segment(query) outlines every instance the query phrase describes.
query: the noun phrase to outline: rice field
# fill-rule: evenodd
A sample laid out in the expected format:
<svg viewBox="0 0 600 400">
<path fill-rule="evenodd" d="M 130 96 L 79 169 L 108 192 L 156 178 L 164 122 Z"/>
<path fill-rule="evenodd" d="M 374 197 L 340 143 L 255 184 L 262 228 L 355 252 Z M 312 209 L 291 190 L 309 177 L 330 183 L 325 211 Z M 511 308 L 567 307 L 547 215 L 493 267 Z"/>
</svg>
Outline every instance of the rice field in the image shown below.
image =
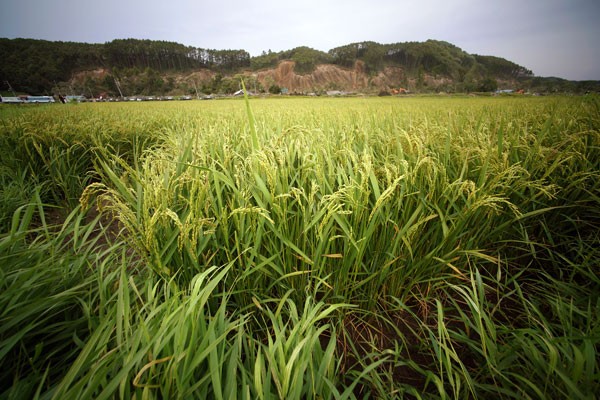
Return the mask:
<svg viewBox="0 0 600 400">
<path fill-rule="evenodd" d="M 193 399 L 433 399 L 594 399 L 600 391 L 600 97 L 446 97 L 403 98 L 260 98 L 176 103 L 114 103 L 0 107 L 0 398 L 15 399 Z"/>
</svg>

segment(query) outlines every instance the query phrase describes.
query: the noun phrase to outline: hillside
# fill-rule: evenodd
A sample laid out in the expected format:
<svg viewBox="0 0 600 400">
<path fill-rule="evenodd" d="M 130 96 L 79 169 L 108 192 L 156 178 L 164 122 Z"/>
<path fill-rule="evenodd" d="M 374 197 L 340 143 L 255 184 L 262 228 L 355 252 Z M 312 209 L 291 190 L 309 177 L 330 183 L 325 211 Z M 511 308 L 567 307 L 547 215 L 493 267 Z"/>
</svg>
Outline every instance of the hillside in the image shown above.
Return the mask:
<svg viewBox="0 0 600 400">
<path fill-rule="evenodd" d="M 4 85 L 0 90 L 7 91 L 9 81 L 14 91 L 37 94 L 76 93 L 90 97 L 99 95 L 114 96 L 184 94 L 232 93 L 240 89 L 240 78 L 244 78 L 247 87 L 253 91 L 277 93 L 282 89 L 290 93 L 307 93 L 334 90 L 374 93 L 402 88 L 412 92 L 456 92 L 491 91 L 500 88 L 521 88 L 539 91 L 558 91 L 581 92 L 598 89 L 597 82 L 571 82 L 557 78 L 539 78 L 526 68 L 499 57 L 469 54 L 448 42 L 435 41 L 382 44 L 371 42 L 353 43 L 324 52 L 304 46 L 281 52 L 266 52 L 253 58 L 244 50 L 217 50 L 196 48 L 172 42 L 130 39 L 121 39 L 102 44 L 56 42 L 28 39 L 0 39 L 0 79 Z"/>
</svg>

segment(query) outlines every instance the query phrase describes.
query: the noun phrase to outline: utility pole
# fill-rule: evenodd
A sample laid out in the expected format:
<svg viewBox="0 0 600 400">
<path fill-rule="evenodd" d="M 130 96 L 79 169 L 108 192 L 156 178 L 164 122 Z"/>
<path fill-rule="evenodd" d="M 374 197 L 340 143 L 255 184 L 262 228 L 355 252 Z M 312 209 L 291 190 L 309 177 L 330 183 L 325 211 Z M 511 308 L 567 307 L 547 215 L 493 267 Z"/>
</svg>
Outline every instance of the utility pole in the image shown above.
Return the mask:
<svg viewBox="0 0 600 400">
<path fill-rule="evenodd" d="M 18 97 L 17 96 L 15 92 L 9 82 L 9 81 L 6 80 L 5 82 L 7 85 L 9 89 L 12 93 L 14 97 Z"/>
<path fill-rule="evenodd" d="M 60 97 L 61 96 L 62 96 L 61 90 L 59 86 L 58 85 L 54 79 L 54 84 L 53 91 L 55 88 L 58 93 Z"/>
<path fill-rule="evenodd" d="M 87 89 L 90 95 L 90 98 L 93 99 L 94 99 L 93 93 L 92 92 L 87 85 L 83 85 L 85 86 L 85 89 Z"/>
<path fill-rule="evenodd" d="M 197 99 L 201 99 L 200 98 L 198 90 L 195 79 L 193 80 L 192 81 L 194 85 L 195 90 L 197 97 Z"/>
<path fill-rule="evenodd" d="M 114 81 L 120 94 L 121 98 L 124 98 L 123 93 L 122 93 L 118 79 L 115 77 L 114 76 Z"/>
</svg>

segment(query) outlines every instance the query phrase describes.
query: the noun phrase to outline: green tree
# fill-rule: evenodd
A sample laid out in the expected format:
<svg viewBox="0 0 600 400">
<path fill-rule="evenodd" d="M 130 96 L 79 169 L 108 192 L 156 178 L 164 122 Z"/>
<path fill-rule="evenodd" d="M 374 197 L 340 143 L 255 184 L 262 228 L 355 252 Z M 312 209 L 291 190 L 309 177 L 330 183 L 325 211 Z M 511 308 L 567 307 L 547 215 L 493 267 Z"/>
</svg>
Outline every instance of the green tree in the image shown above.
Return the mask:
<svg viewBox="0 0 600 400">
<path fill-rule="evenodd" d="M 266 68 L 271 68 L 276 67 L 279 60 L 279 53 L 275 53 L 270 50 L 266 53 L 264 50 L 260 56 L 252 57 L 250 61 L 251 69 L 256 70 Z"/>
<path fill-rule="evenodd" d="M 164 82 L 158 71 L 151 68 L 147 68 L 144 73 L 141 83 L 143 88 L 142 90 L 143 94 L 150 95 L 163 94 Z"/>
<path fill-rule="evenodd" d="M 274 84 L 271 84 L 268 89 L 269 93 L 273 94 L 277 94 L 281 93 L 281 89 L 278 85 Z"/>
<path fill-rule="evenodd" d="M 209 90 L 210 93 L 219 93 L 221 89 L 221 83 L 223 79 L 222 73 L 218 73 L 212 78 Z"/>
<path fill-rule="evenodd" d="M 328 54 L 321 51 L 310 48 L 311 47 L 301 46 L 303 47 L 298 47 L 292 50 L 290 56 L 291 60 L 295 62 L 295 71 L 298 73 L 304 74 L 313 72 L 317 64 L 330 62 L 331 58 Z"/>
<path fill-rule="evenodd" d="M 479 90 L 482 92 L 492 92 L 497 90 L 498 89 L 498 85 L 496 80 L 491 77 L 487 77 L 480 83 Z"/>
<path fill-rule="evenodd" d="M 367 67 L 367 70 L 373 73 L 380 70 L 384 67 L 384 62 L 385 48 L 381 45 L 377 43 L 370 43 L 366 49 L 362 58 L 365 63 Z"/>
<path fill-rule="evenodd" d="M 420 65 L 417 73 L 416 87 L 418 90 L 422 90 L 423 89 L 425 85 L 424 76 L 424 69 L 422 65 Z"/>
</svg>

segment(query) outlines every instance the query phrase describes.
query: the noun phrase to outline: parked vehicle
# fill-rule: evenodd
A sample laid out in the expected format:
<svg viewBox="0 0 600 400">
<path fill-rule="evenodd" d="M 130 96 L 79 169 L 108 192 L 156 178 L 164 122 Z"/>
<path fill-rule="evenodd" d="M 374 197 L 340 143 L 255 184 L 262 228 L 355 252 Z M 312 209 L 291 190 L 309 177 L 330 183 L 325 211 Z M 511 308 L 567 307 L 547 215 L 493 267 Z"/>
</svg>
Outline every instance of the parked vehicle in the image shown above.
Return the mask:
<svg viewBox="0 0 600 400">
<path fill-rule="evenodd" d="M 17 97 L 6 97 L 0 96 L 0 101 L 1 103 L 12 104 L 18 104 L 23 103 L 23 100 L 21 98 Z"/>
<path fill-rule="evenodd" d="M 55 101 L 54 97 L 50 96 L 26 96 L 26 98 L 25 102 L 28 103 L 54 103 Z"/>
</svg>

